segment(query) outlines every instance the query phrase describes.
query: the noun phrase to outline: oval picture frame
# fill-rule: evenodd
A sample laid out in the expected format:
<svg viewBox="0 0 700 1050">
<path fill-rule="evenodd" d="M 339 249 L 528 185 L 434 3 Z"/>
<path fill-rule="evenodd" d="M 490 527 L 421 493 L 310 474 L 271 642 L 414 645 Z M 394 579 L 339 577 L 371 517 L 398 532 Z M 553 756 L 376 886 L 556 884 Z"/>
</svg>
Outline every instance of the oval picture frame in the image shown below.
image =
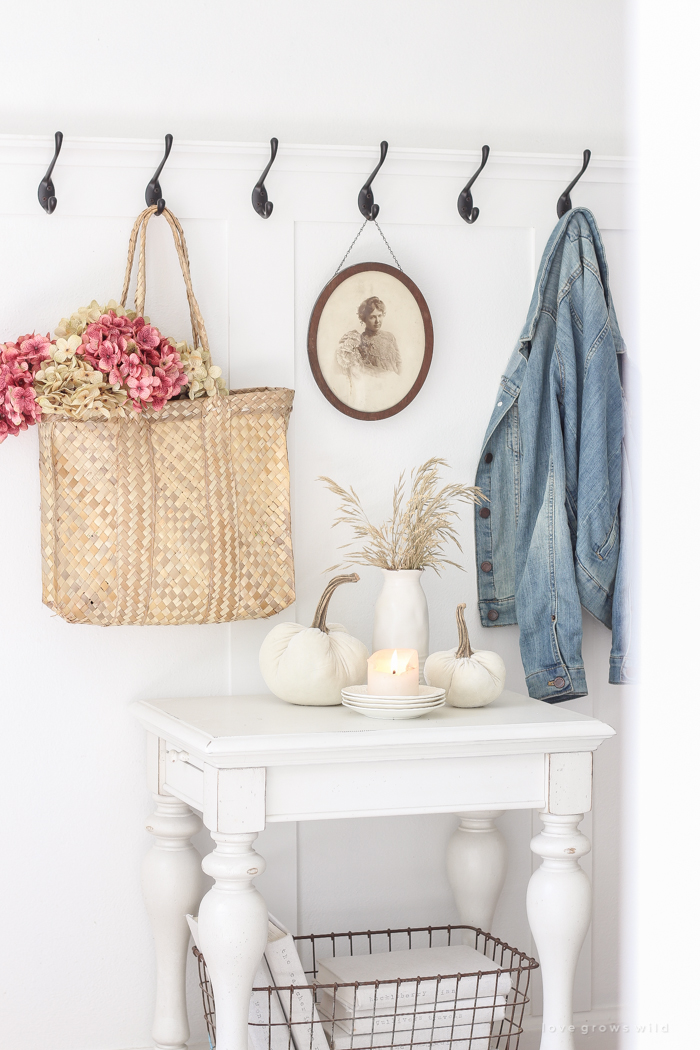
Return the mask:
<svg viewBox="0 0 700 1050">
<path fill-rule="evenodd" d="M 410 278 L 397 267 L 369 261 L 343 269 L 322 289 L 310 317 L 307 346 L 311 371 L 321 392 L 336 409 L 353 418 L 372 421 L 388 418 L 399 413 L 413 401 L 423 386 L 432 361 L 433 347 L 433 327 L 429 308 L 420 290 Z"/>
</svg>

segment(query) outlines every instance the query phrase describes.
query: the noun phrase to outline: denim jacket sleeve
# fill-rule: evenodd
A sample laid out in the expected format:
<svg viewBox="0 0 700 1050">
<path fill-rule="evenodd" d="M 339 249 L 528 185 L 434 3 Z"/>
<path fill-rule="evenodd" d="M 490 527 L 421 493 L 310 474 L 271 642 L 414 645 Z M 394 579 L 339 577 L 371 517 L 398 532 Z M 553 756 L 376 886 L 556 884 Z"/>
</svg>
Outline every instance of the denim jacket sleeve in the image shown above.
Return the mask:
<svg viewBox="0 0 700 1050">
<path fill-rule="evenodd" d="M 587 687 L 581 652 L 582 606 L 611 628 L 613 621 L 613 605 L 620 546 L 620 507 L 622 475 L 623 406 L 619 358 L 624 351 L 609 290 L 606 260 L 600 235 L 591 213 L 578 208 L 562 217 L 546 247 L 525 327 L 504 375 L 481 455 L 476 481 L 490 501 L 476 516 L 477 569 L 481 617 L 484 626 L 519 623 L 520 647 L 530 695 L 553 703 L 586 694 Z"/>
</svg>

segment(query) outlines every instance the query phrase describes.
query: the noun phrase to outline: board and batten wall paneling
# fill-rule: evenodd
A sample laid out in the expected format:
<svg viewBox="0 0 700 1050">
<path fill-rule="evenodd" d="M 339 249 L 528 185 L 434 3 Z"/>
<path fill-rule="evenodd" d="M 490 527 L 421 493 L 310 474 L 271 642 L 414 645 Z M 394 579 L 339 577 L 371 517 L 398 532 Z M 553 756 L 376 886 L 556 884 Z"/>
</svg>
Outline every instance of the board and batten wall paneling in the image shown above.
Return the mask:
<svg viewBox="0 0 700 1050">
<path fill-rule="evenodd" d="M 312 305 L 360 227 L 356 194 L 377 156 L 372 147 L 282 146 L 268 185 L 274 215 L 264 222 L 252 210 L 249 195 L 268 154 L 267 144 L 175 143 L 163 183 L 167 203 L 184 222 L 195 285 L 215 357 L 233 386 L 294 385 L 297 395 L 289 433 L 298 600 L 282 617 L 308 623 L 342 537 L 331 528 L 336 502 L 316 479 L 320 473 L 357 487 L 372 515 L 385 514 L 396 475 L 435 454 L 448 460 L 451 476 L 470 483 L 502 371 L 523 323 L 539 258 L 556 218 L 556 199 L 579 166 L 579 157 L 494 153 L 474 189 L 480 220 L 468 227 L 455 211 L 458 193 L 479 161 L 479 151 L 392 149 L 375 189 L 380 222 L 401 264 L 427 297 L 435 327 L 434 363 L 420 396 L 401 415 L 374 423 L 355 421 L 333 410 L 314 385 L 306 360 L 306 329 Z M 205 627 L 104 629 L 66 624 L 40 604 L 37 432 L 32 430 L 0 448 L 0 541 L 4 555 L 0 631 L 5 752 L 2 767 L 10 865 L 3 865 L 6 943 L 13 945 L 0 1024 L 0 1044 L 34 1050 L 134 1050 L 149 1045 L 153 952 L 139 885 L 141 859 L 150 844 L 143 827 L 151 808 L 144 775 L 145 741 L 127 706 L 131 699 L 264 691 L 257 664 L 257 648 L 271 625 L 266 620 Z M 63 315 L 95 298 L 120 295 L 127 238 L 162 147 L 158 141 L 66 140 L 55 178 L 59 209 L 47 217 L 36 202 L 36 188 L 52 152 L 50 140 L 0 136 L 0 338 L 53 329 Z M 258 840 L 269 867 L 259 882 L 273 912 L 300 931 L 456 920 L 444 869 L 444 847 L 457 818 L 427 816 L 271 825 Z M 595 754 L 596 811 L 583 828 L 593 838 L 594 918 L 577 977 L 577 1010 L 614 1010 L 617 1001 L 618 737 Z M 460 528 L 466 570 L 425 575 L 433 649 L 454 645 L 454 607 L 464 600 L 475 643 L 504 654 L 511 688 L 524 690 L 516 627 L 483 630 L 477 619 L 471 511 L 464 510 Z M 631 331 L 625 202 L 630 175 L 626 161 L 595 157 L 573 198 L 596 213 L 608 250 L 622 332 Z M 523 907 L 532 864 L 528 843 L 539 819 L 525 811 L 500 818 L 512 859 L 494 930 L 524 949 L 532 947 Z M 154 220 L 149 227 L 148 311 L 155 324 L 180 339 L 188 335 L 184 294 L 167 227 Z M 594 714 L 624 733 L 624 691 L 606 684 L 610 633 L 587 617 L 583 647 L 591 695 L 569 706 Z M 361 583 L 336 594 L 330 616 L 371 644 L 372 604 L 379 588 L 378 572 L 360 568 Z M 347 263 L 389 259 L 377 233 L 369 226 Z M 193 970 L 189 988 L 193 1044 L 206 1040 Z M 197 838 L 198 849 L 210 849 L 206 831 Z"/>
</svg>

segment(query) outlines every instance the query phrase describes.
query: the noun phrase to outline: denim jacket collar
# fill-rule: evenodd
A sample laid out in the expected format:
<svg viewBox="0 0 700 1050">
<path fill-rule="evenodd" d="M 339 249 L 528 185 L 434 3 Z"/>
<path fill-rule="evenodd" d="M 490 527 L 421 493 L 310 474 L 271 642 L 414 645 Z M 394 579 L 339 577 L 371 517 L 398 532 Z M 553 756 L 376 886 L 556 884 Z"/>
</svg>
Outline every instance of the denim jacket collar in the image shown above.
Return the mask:
<svg viewBox="0 0 700 1050">
<path fill-rule="evenodd" d="M 510 409 L 517 398 L 526 373 L 531 343 L 534 337 L 544 302 L 544 294 L 553 261 L 563 238 L 569 234 L 572 222 L 578 214 L 585 220 L 586 234 L 591 236 L 595 246 L 608 309 L 611 329 L 617 354 L 625 354 L 626 347 L 620 332 L 609 288 L 609 272 L 604 248 L 596 222 L 591 212 L 587 208 L 577 207 L 563 215 L 551 233 L 540 263 L 535 288 L 537 295 L 533 294 L 525 324 L 501 380 L 497 401 L 487 428 L 482 447 L 483 451 L 498 425 Z M 579 223 L 574 223 L 578 234 Z"/>
<path fill-rule="evenodd" d="M 587 208 L 577 207 L 565 213 L 552 231 L 541 260 L 535 287 L 537 295 L 533 295 L 525 324 L 520 336 L 516 350 L 526 358 L 529 356 L 530 344 L 533 339 L 544 301 L 544 292 L 549 276 L 552 263 L 561 242 L 569 234 L 572 225 L 576 227 L 576 235 L 579 235 L 580 223 L 572 222 L 578 214 L 585 219 L 586 232 L 593 240 L 599 262 L 599 269 L 610 317 L 610 322 L 617 353 L 624 353 L 626 348 L 619 329 L 609 289 L 609 271 L 604 248 L 596 222 L 591 212 Z"/>
</svg>

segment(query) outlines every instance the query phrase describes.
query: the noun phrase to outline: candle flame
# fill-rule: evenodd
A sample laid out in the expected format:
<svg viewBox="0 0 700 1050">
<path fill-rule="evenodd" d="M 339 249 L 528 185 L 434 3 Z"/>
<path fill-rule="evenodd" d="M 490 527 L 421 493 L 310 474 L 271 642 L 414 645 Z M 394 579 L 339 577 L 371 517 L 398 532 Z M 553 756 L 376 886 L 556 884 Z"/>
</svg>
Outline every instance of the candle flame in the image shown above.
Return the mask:
<svg viewBox="0 0 700 1050">
<path fill-rule="evenodd" d="M 398 674 L 398 654 L 396 649 L 395 649 L 392 656 L 390 665 L 392 674 Z"/>
</svg>

